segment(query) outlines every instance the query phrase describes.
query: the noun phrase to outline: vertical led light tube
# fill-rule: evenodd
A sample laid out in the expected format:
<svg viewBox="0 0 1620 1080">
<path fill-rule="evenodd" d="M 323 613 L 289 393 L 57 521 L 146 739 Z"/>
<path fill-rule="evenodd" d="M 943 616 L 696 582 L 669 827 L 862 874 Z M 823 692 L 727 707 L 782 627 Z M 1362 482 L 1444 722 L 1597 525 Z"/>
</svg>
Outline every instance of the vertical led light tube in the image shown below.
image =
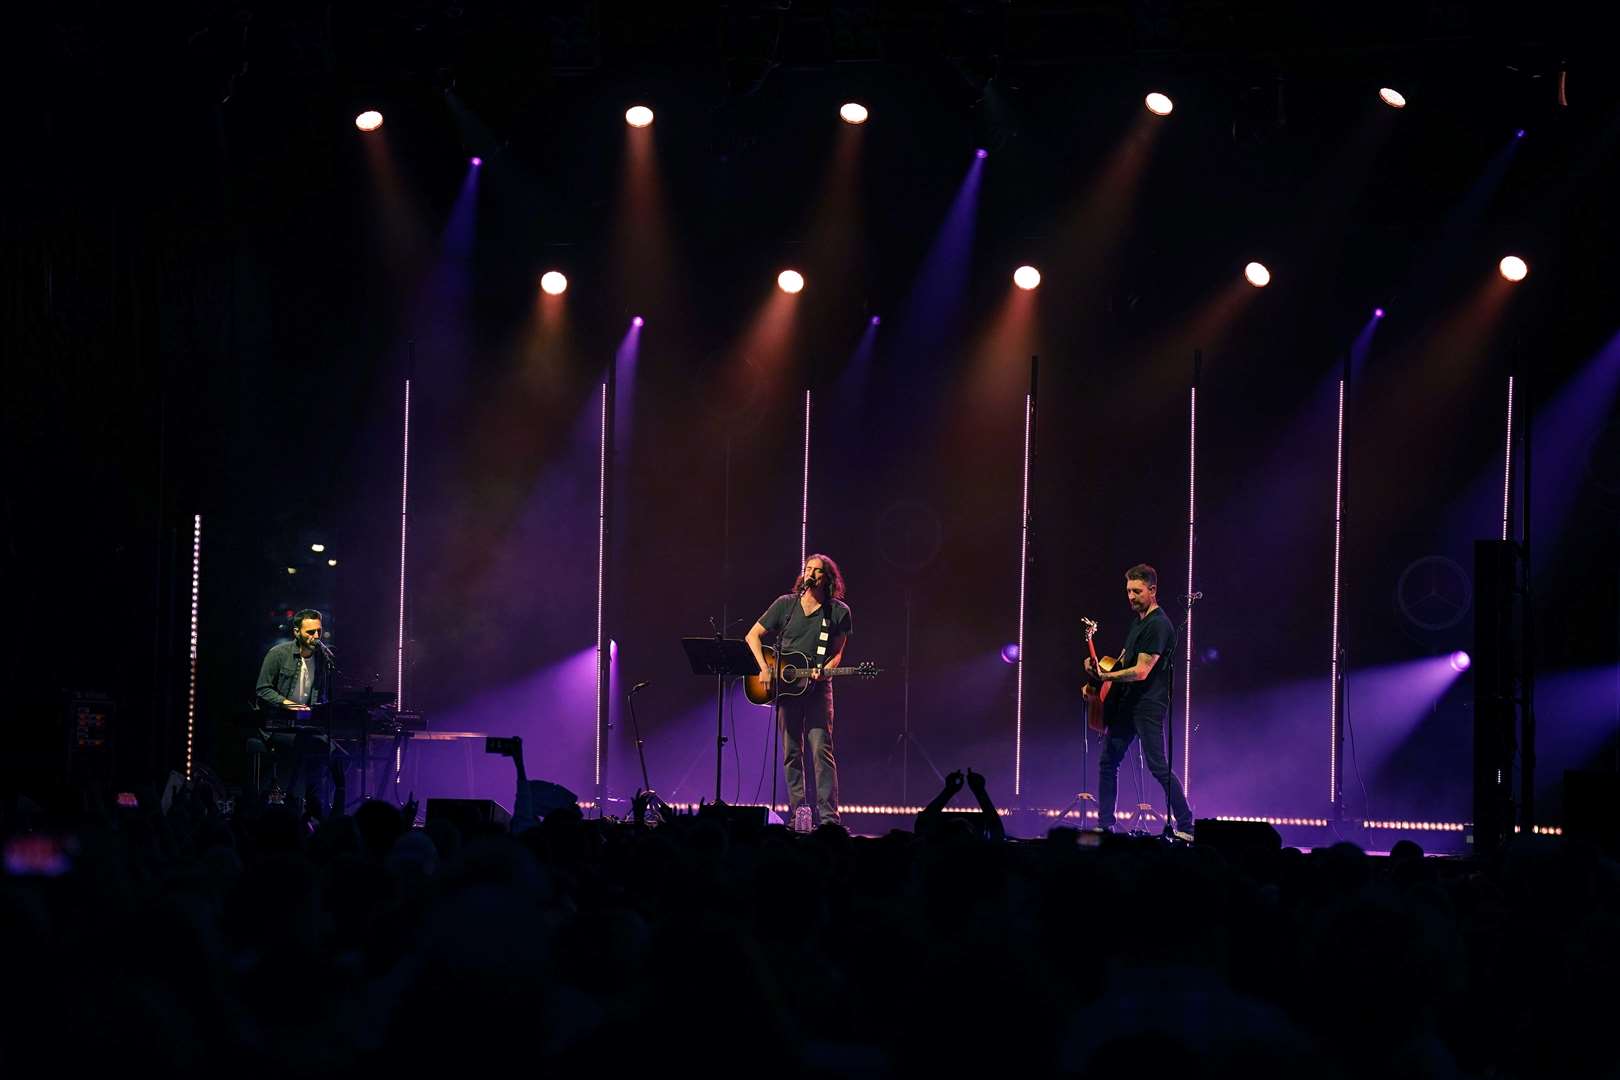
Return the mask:
<svg viewBox="0 0 1620 1080">
<path fill-rule="evenodd" d="M 187 703 L 185 767 L 185 777 L 189 782 L 193 776 L 194 744 L 197 698 L 201 534 L 202 516 L 198 513 L 193 519 L 189 640 L 188 694 Z"/>
<path fill-rule="evenodd" d="M 812 391 L 807 388 L 805 392 L 804 409 L 802 483 L 801 502 L 801 551 L 798 569 L 802 569 L 807 558 L 808 492 L 810 469 L 810 448 L 812 405 Z"/>
<path fill-rule="evenodd" d="M 1342 537 L 1344 498 L 1344 442 L 1347 375 L 1339 381 L 1337 417 L 1336 464 L 1331 623 L 1332 659 L 1330 669 L 1330 801 L 1336 817 L 1339 807 L 1340 665 L 1340 614 Z"/>
<path fill-rule="evenodd" d="M 1501 539 L 1505 541 L 1510 539 L 1511 484 L 1513 459 L 1513 420 L 1515 379 L 1510 374 L 1507 385 L 1506 430 L 1505 444 Z"/>
<path fill-rule="evenodd" d="M 408 377 L 404 382 L 404 406 L 402 432 L 402 443 L 400 547 L 397 638 L 396 643 L 396 711 L 403 710 L 404 703 L 406 581 L 408 510 L 409 474 L 409 433 L 411 394 L 411 381 Z"/>
<path fill-rule="evenodd" d="M 607 473 L 609 430 L 609 394 L 612 370 L 610 366 L 610 377 L 602 383 L 600 394 L 598 541 L 596 606 L 596 674 L 595 698 L 596 706 L 594 780 L 598 793 L 598 817 L 602 816 L 603 732 L 605 704 L 603 691 L 606 677 L 607 645 L 605 634 L 605 590 L 607 507 Z"/>
<path fill-rule="evenodd" d="M 1196 523 L 1196 434 L 1197 380 L 1195 360 L 1195 381 L 1190 390 L 1189 423 L 1189 481 L 1187 535 L 1187 575 L 1186 586 L 1187 608 L 1185 620 L 1184 663 L 1183 757 L 1182 780 L 1184 792 L 1190 792 L 1190 738 L 1192 729 L 1191 710 L 1191 677 L 1193 652 L 1194 554 Z"/>
<path fill-rule="evenodd" d="M 1033 423 L 1035 402 L 1033 385 L 1026 397 L 1024 420 L 1024 440 L 1022 488 L 1021 537 L 1017 631 L 1017 659 L 1015 675 L 1015 750 L 1014 795 L 1021 796 L 1022 720 L 1023 700 L 1022 696 L 1025 652 L 1025 626 L 1028 558 L 1030 534 L 1030 478 Z"/>
</svg>

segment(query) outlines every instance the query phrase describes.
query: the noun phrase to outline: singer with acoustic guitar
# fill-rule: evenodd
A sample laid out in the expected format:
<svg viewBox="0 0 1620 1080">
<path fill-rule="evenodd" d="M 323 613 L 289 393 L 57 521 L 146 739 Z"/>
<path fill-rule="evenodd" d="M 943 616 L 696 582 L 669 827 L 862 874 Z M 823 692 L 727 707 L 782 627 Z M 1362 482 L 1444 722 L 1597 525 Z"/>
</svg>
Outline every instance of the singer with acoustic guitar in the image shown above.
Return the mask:
<svg viewBox="0 0 1620 1080">
<path fill-rule="evenodd" d="M 1175 645 L 1175 630 L 1169 617 L 1157 604 L 1157 573 L 1150 565 L 1138 564 L 1126 572 L 1126 598 L 1135 616 L 1117 661 L 1111 668 L 1087 656 L 1084 664 L 1089 680 L 1082 692 L 1089 704 L 1102 690 L 1107 689 L 1104 748 L 1100 761 L 1098 818 L 1101 829 L 1110 830 L 1114 827 L 1118 769 L 1133 741 L 1139 736 L 1148 770 L 1163 785 L 1174 822 L 1173 837 L 1185 841 L 1192 841 L 1193 816 L 1182 787 L 1168 763 L 1165 747 L 1165 722 L 1170 703 L 1172 665 L 1168 658 Z"/>
<path fill-rule="evenodd" d="M 809 659 L 809 687 L 801 693 L 777 698 L 775 713 L 782 744 L 783 764 L 789 789 L 790 813 L 806 802 L 804 747 L 808 743 L 814 775 L 817 823 L 839 823 L 837 769 L 833 741 L 834 698 L 831 681 L 822 678 L 822 669 L 838 669 L 851 629 L 851 612 L 843 600 L 845 583 L 835 561 L 824 554 L 809 555 L 791 593 L 778 597 L 748 632 L 745 639 L 760 666 L 759 682 L 768 690 L 775 666 L 767 661 L 763 641 L 766 634 L 775 634 L 774 648 L 778 654 L 799 653 Z"/>
</svg>

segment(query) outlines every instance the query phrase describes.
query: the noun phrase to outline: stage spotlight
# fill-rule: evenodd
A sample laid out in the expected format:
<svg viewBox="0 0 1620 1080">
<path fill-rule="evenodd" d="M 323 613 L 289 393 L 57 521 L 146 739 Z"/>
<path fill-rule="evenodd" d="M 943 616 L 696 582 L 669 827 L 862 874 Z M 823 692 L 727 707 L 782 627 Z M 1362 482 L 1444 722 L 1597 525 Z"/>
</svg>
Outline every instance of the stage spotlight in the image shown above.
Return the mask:
<svg viewBox="0 0 1620 1080">
<path fill-rule="evenodd" d="M 1379 90 L 1379 97 L 1386 105 L 1396 109 L 1403 109 L 1407 103 L 1405 97 L 1395 89 L 1385 87 Z"/>
<path fill-rule="evenodd" d="M 1526 133 L 1526 129 L 1521 129 L 1516 130 L 1515 137 L 1517 139 L 1521 139 L 1525 137 Z"/>
<path fill-rule="evenodd" d="M 568 286 L 568 281 L 562 273 L 555 271 L 548 271 L 542 275 L 540 282 L 541 288 L 546 294 L 554 296 L 560 295 L 565 292 Z"/>
<path fill-rule="evenodd" d="M 881 318 L 877 315 L 872 315 L 869 321 L 871 326 L 878 326 L 881 322 Z"/>
<path fill-rule="evenodd" d="M 609 651 L 610 661 L 616 661 L 617 657 L 617 645 L 616 640 L 610 639 L 609 642 Z"/>
<path fill-rule="evenodd" d="M 625 112 L 625 120 L 633 128 L 644 128 L 651 125 L 655 116 L 650 108 L 641 105 L 634 105 Z"/>
<path fill-rule="evenodd" d="M 1471 657 L 1466 651 L 1458 650 L 1451 654 L 1450 661 L 1450 665 L 1455 671 L 1460 672 L 1468 670 L 1471 665 Z"/>
<path fill-rule="evenodd" d="M 1269 269 L 1259 262 L 1249 262 L 1244 269 L 1244 276 L 1248 283 L 1257 288 L 1265 287 L 1271 282 L 1271 274 Z"/>
<path fill-rule="evenodd" d="M 645 325 L 643 317 L 639 315 L 634 315 L 631 320 L 632 327 L 640 328 Z"/>
<path fill-rule="evenodd" d="M 383 123 L 383 117 L 380 112 L 373 110 L 368 110 L 359 114 L 355 120 L 356 127 L 363 132 L 371 132 L 380 128 Z"/>
<path fill-rule="evenodd" d="M 863 124 L 869 119 L 869 112 L 865 106 L 854 102 L 842 104 L 839 114 L 843 121 L 851 125 L 858 125 Z"/>
<path fill-rule="evenodd" d="M 1161 117 L 1169 115 L 1173 110 L 1173 103 L 1168 96 L 1160 92 L 1153 92 L 1148 94 L 1144 100 L 1146 108 L 1153 114 Z"/>
<path fill-rule="evenodd" d="M 479 156 L 472 156 L 470 159 L 470 164 L 475 167 L 480 167 L 483 163 L 483 159 Z"/>
<path fill-rule="evenodd" d="M 325 551 L 325 545 L 321 543 L 311 543 L 311 551 L 317 553 L 321 553 Z"/>
<path fill-rule="evenodd" d="M 1373 314 L 1374 318 L 1381 319 L 1385 317 L 1386 313 L 1384 308 L 1380 307 L 1375 307 Z"/>
<path fill-rule="evenodd" d="M 297 569 L 293 567 L 287 567 L 286 570 L 287 574 L 292 575 L 296 575 Z"/>
<path fill-rule="evenodd" d="M 777 282 L 779 288 L 784 292 L 791 294 L 797 294 L 804 288 L 805 282 L 803 276 L 797 271 L 789 269 L 783 271 L 778 275 Z"/>
<path fill-rule="evenodd" d="M 1032 266 L 1026 265 L 1017 268 L 1014 273 L 1013 279 L 1016 286 L 1026 291 L 1035 289 L 1041 283 L 1041 276 L 1038 270 Z"/>
<path fill-rule="evenodd" d="M 1528 265 L 1521 257 L 1510 255 L 1503 258 L 1499 263 L 1498 269 L 1502 277 L 1511 282 L 1518 283 L 1526 278 L 1528 271 Z"/>
<path fill-rule="evenodd" d="M 1004 645 L 1000 651 L 1001 659 L 1008 664 L 1015 664 L 1019 661 L 1020 655 L 1020 650 L 1019 645 L 1015 642 Z"/>
<path fill-rule="evenodd" d="M 330 567 L 336 567 L 338 564 L 338 560 L 334 559 L 329 559 L 326 564 Z"/>
<path fill-rule="evenodd" d="M 983 148 L 978 148 L 975 152 L 975 157 L 981 160 L 987 158 L 988 154 L 987 150 Z"/>
</svg>

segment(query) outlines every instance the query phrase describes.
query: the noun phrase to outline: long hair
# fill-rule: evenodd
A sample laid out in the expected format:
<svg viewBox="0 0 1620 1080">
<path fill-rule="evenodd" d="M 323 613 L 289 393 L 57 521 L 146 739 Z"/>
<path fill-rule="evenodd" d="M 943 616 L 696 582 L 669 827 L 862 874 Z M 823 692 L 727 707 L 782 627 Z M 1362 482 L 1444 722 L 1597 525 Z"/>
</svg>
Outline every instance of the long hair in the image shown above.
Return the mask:
<svg viewBox="0 0 1620 1080">
<path fill-rule="evenodd" d="M 808 563 L 811 559 L 817 559 L 822 562 L 830 582 L 830 598 L 842 600 L 845 594 L 845 582 L 837 563 L 829 556 L 819 553 L 812 553 L 805 558 L 804 562 Z M 792 592 L 797 593 L 805 583 L 803 566 L 795 580 Z"/>
</svg>

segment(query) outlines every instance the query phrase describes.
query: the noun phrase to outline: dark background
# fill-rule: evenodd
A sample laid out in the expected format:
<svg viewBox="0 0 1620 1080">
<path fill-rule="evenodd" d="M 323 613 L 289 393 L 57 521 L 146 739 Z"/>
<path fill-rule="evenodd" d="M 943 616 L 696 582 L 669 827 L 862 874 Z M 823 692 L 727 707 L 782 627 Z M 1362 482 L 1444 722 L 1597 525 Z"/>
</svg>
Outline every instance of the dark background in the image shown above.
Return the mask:
<svg viewBox="0 0 1620 1080">
<path fill-rule="evenodd" d="M 1041 354 L 1021 802 L 1062 806 L 1084 782 L 1075 682 L 1080 614 L 1102 619 L 1104 649 L 1123 635 L 1122 569 L 1154 562 L 1168 609 L 1185 590 L 1187 399 L 1194 349 L 1202 349 L 1193 794 L 1200 813 L 1320 814 L 1326 809 L 1334 397 L 1344 355 L 1376 303 L 1390 308 L 1352 387 L 1344 629 L 1352 670 L 1373 672 L 1470 646 L 1472 618 L 1426 632 L 1396 602 L 1403 572 L 1472 571 L 1472 540 L 1497 534 L 1506 373 L 1516 366 L 1537 402 L 1551 402 L 1614 334 L 1617 85 L 1582 19 L 1555 6 L 1362 5 L 1306 13 L 1284 4 L 491 4 L 176 5 L 156 12 L 78 3 L 18 14 L 7 67 L 12 149 L 4 206 L 8 576 L 12 619 L 10 782 L 41 789 L 74 766 L 152 780 L 184 760 L 191 518 L 203 514 L 197 755 L 232 782 L 242 778 L 238 716 L 284 610 L 317 605 L 357 683 L 393 689 L 402 378 L 414 376 L 409 698 L 438 726 L 524 734 L 532 771 L 589 790 L 592 707 L 579 657 L 594 643 L 596 387 L 632 312 L 648 318 L 620 433 L 609 611 L 619 682 L 653 680 L 638 703 L 655 783 L 669 797 L 712 795 L 713 690 L 686 674 L 676 639 L 760 613 L 796 570 L 801 393 L 817 391 L 809 544 L 844 565 L 857 632 L 847 656 L 885 664 L 884 678 L 839 694 L 845 802 L 924 802 L 935 781 L 916 755 L 901 776 L 902 655 L 911 606 L 910 729 L 941 770 L 972 764 L 1012 801 L 1013 671 L 997 654 L 1016 635 L 1020 456 L 1029 352 Z M 1540 668 L 1557 704 L 1543 711 L 1542 808 L 1553 818 L 1561 768 L 1613 761 L 1619 596 L 1613 404 L 1572 458 L 1538 456 L 1535 482 L 1572 490 L 1568 517 L 1536 521 Z M 1350 810 L 1378 817 L 1467 818 L 1470 682 L 1462 678 L 1393 730 L 1351 681 L 1352 721 L 1391 750 L 1344 784 Z M 625 106 L 652 103 L 670 273 L 654 275 L 651 238 L 625 233 Z M 911 293 L 976 146 L 988 147 L 962 295 Z M 767 364 L 736 345 L 788 263 L 807 274 L 789 354 Z M 741 707 L 726 764 L 726 797 L 750 799 L 769 786 L 760 712 Z M 68 756 L 72 694 L 95 691 L 114 702 L 112 756 Z M 459 749 L 417 794 L 505 794 L 510 778 Z M 1092 186 L 1125 144 L 1146 156 L 1130 204 L 1096 212 Z M 1020 262 L 1047 274 L 1021 332 L 992 332 Z M 852 199 L 831 213 L 823 201 L 837 140 L 860 139 Z M 571 276 L 565 329 L 537 317 L 536 276 L 555 265 Z M 638 784 L 623 717 L 616 715 L 609 786 L 623 796 Z M 1529 281 L 1508 291 L 1492 268 L 1511 249 L 1530 261 Z M 1139 100 L 1166 87 L 1177 112 L 1149 130 Z M 1277 275 L 1263 293 L 1233 285 L 1251 257 Z M 884 316 L 869 362 L 849 362 L 871 314 Z M 858 134 L 833 118 L 854 97 L 874 114 Z M 370 143 L 351 124 L 367 105 L 388 117 Z M 1198 316 L 1228 292 L 1236 298 L 1217 332 Z M 1413 101 L 1400 115 L 1375 101 L 1388 83 Z M 488 162 L 468 188 L 468 153 Z"/>
</svg>

